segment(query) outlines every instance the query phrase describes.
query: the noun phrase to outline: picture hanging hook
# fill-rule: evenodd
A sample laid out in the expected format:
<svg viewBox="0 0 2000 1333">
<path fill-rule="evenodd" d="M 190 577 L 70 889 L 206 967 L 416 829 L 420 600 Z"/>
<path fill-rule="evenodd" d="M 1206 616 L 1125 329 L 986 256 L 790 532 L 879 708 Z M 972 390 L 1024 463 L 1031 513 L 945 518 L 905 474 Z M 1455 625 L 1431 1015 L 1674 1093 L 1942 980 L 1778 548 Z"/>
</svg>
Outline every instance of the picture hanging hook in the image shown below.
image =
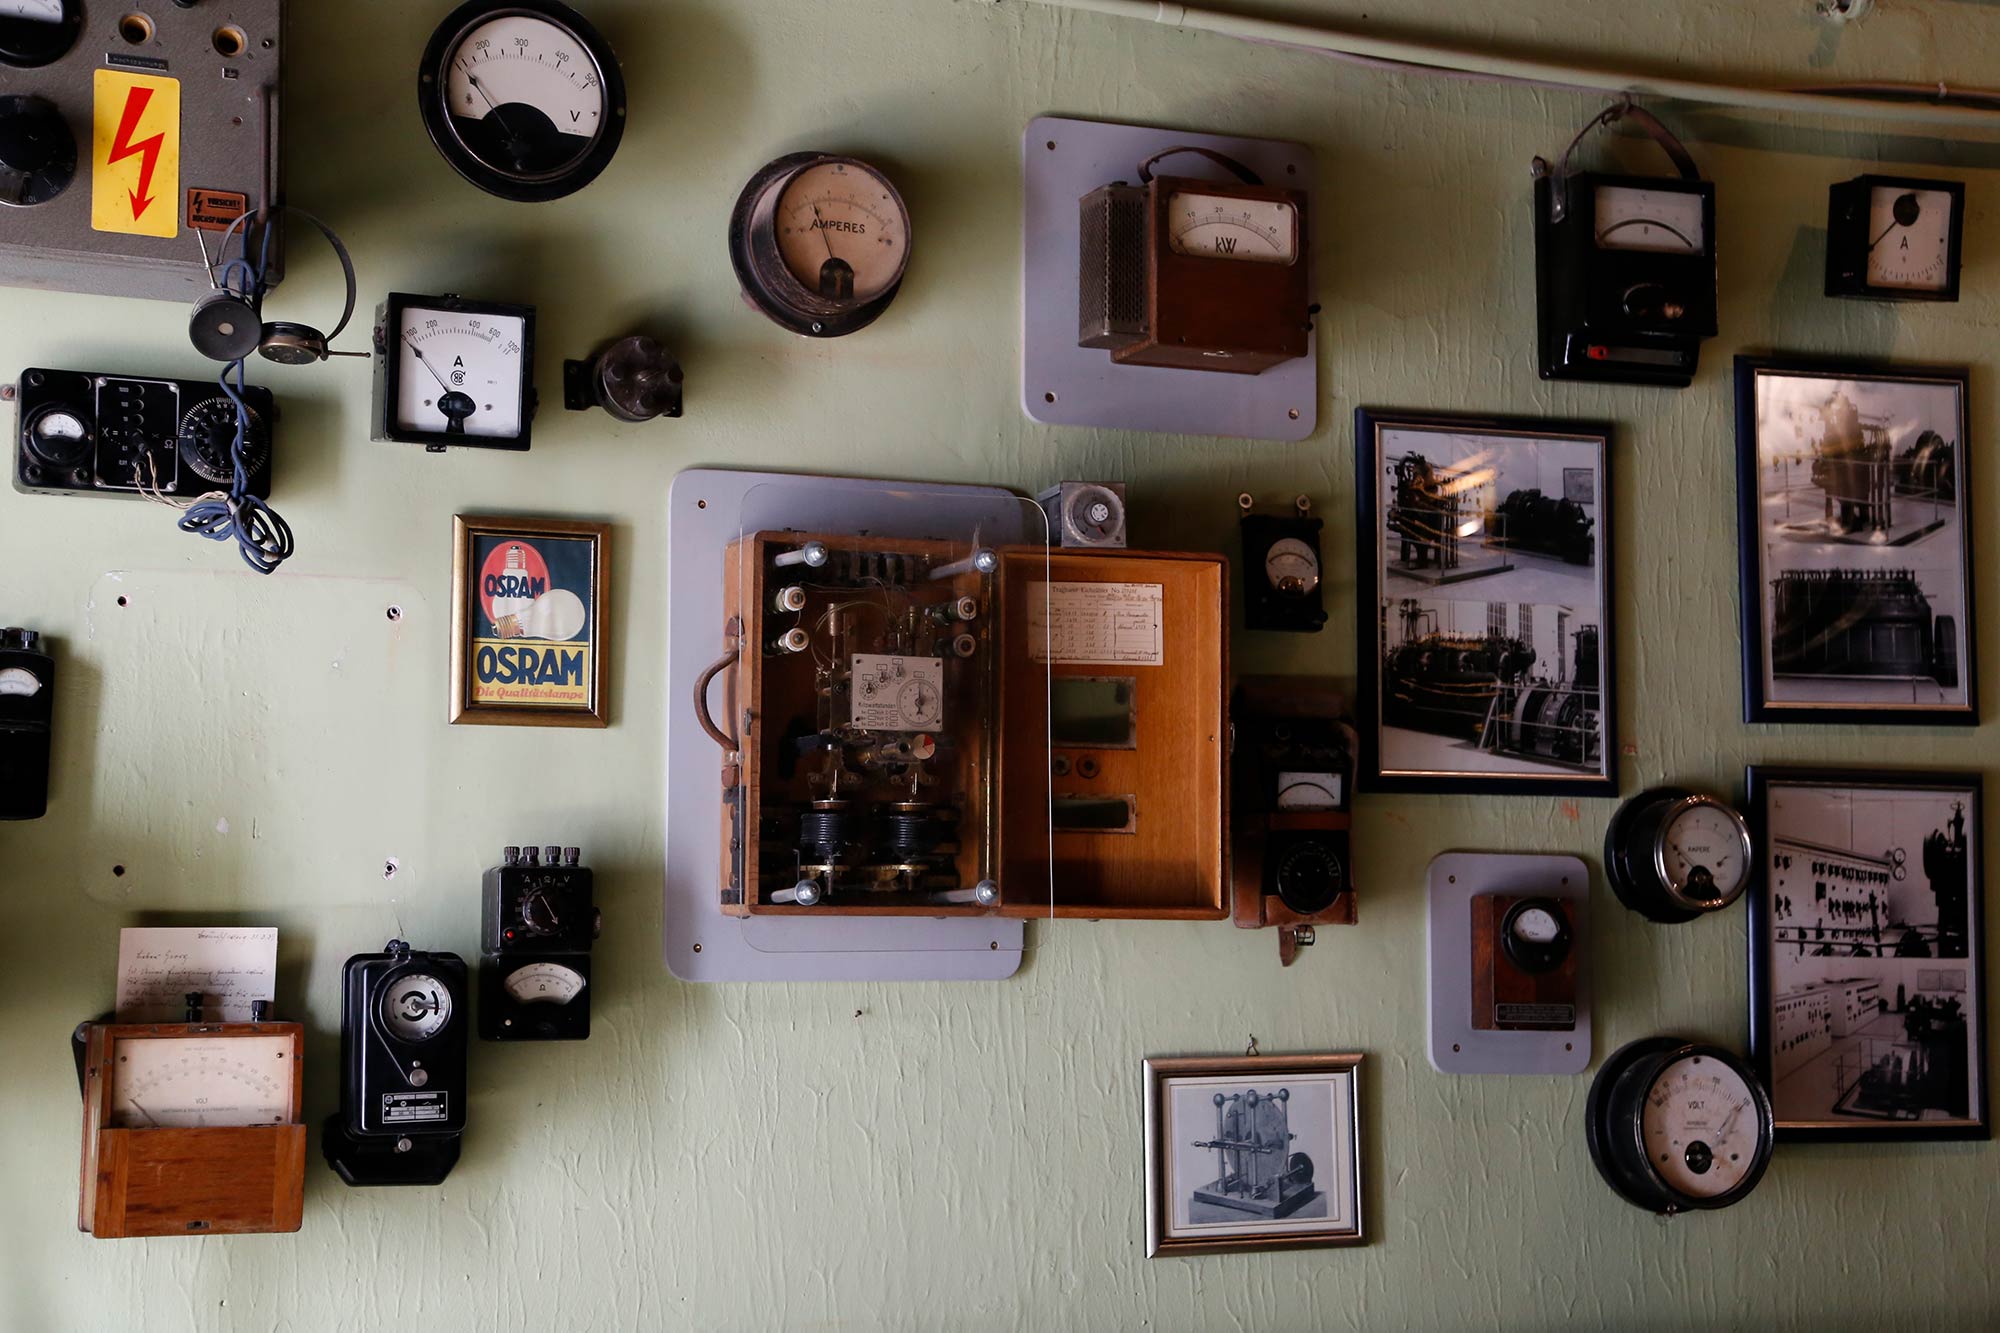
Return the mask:
<svg viewBox="0 0 2000 1333">
<path fill-rule="evenodd" d="M 1256 1037 L 1252 1032 L 1249 1036 L 1249 1041 L 1244 1054 L 1246 1058 L 1254 1057 L 1260 1054 Z"/>
</svg>

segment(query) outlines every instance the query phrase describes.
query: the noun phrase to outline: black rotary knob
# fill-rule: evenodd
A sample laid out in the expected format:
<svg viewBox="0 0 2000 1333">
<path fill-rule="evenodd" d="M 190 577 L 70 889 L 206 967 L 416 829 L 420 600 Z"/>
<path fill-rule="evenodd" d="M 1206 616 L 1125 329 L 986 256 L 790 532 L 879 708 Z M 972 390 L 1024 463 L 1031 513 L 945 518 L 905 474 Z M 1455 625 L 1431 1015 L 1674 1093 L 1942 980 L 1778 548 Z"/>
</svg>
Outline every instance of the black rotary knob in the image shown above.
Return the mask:
<svg viewBox="0 0 2000 1333">
<path fill-rule="evenodd" d="M 44 204 L 58 195 L 74 180 L 77 164 L 77 145 L 74 137 L 55 106 L 41 98 L 17 95 L 0 97 L 0 204 L 23 207 Z"/>
</svg>

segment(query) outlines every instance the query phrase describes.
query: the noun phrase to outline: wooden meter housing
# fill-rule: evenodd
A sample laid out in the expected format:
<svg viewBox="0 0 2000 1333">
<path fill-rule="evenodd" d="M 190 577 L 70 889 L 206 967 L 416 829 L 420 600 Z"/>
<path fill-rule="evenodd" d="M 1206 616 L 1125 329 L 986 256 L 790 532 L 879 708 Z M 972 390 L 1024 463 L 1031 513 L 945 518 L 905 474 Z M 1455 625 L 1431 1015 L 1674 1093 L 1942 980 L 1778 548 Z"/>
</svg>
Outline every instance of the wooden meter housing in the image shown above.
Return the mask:
<svg viewBox="0 0 2000 1333">
<path fill-rule="evenodd" d="M 1079 346 L 1107 349 L 1118 364 L 1253 374 L 1306 354 L 1311 323 L 1306 193 L 1255 183 L 1161 176 L 1135 186 L 1119 182 L 1091 192 L 1080 201 Z"/>
<path fill-rule="evenodd" d="M 1026 547 L 975 550 L 964 543 L 829 533 L 759 532 L 734 542 L 724 560 L 726 627 L 738 650 L 718 661 L 709 679 L 734 665 L 730 681 L 702 690 L 701 719 L 725 750 L 720 907 L 727 915 L 982 915 L 1218 919 L 1225 915 L 1225 568 L 1221 556 Z M 1051 643 L 1075 660 L 1046 661 Z"/>
<path fill-rule="evenodd" d="M 295 1232 L 301 1227 L 307 1129 L 302 1121 L 303 1026 L 296 1023 L 90 1024 L 83 1033 L 83 1115 L 78 1228 L 99 1238 Z M 272 1066 L 251 1075 L 277 1093 L 269 1123 L 213 1125 L 169 1124 L 131 1125 L 114 1098 L 118 1067 L 130 1045 L 197 1042 L 202 1051 L 181 1061 L 220 1067 L 224 1087 L 243 1086 L 242 1074 L 222 1052 L 239 1045 Z M 169 1114 L 164 1093 L 139 1115 L 182 1120 L 208 1117 Z"/>
</svg>

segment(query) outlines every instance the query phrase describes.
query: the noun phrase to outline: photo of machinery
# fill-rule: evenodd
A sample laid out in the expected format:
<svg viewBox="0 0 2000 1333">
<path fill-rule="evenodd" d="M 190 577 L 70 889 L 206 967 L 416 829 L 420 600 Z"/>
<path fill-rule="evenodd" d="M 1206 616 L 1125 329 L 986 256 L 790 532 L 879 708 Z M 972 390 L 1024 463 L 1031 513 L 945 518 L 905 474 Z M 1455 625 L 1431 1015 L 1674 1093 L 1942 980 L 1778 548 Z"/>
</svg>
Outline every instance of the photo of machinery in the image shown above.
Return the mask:
<svg viewBox="0 0 2000 1333">
<path fill-rule="evenodd" d="M 1956 514 L 1955 448 L 1952 442 L 1922 422 L 1900 421 L 1885 407 L 1865 414 L 1845 387 L 1836 387 L 1824 403 L 1799 405 L 1792 436 L 1804 447 L 1773 453 L 1767 460 L 1766 495 L 1783 502 L 1778 529 L 1789 540 L 1894 547 L 1908 546 L 1944 528 Z"/>
<path fill-rule="evenodd" d="M 1953 615 L 1934 615 L 1915 570 L 1870 571 L 1826 570 L 1788 570 L 1774 580 L 1771 670 L 1774 676 L 1863 678 L 1933 682 L 1944 690 L 1959 686 L 1958 628 Z"/>
<path fill-rule="evenodd" d="M 1600 629 L 1593 616 L 1580 608 L 1526 604 L 1450 602 L 1405 598 L 1381 604 L 1381 764 L 1385 772 L 1598 772 L 1604 769 Z"/>
</svg>

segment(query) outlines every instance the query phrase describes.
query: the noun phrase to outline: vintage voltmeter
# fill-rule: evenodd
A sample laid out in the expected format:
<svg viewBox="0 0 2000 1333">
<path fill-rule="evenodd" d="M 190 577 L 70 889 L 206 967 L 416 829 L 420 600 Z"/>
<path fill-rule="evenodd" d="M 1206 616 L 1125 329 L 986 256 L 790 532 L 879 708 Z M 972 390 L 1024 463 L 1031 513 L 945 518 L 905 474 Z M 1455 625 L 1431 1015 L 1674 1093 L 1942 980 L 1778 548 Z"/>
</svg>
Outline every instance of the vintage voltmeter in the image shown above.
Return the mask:
<svg viewBox="0 0 2000 1333">
<path fill-rule="evenodd" d="M 1138 165 L 1138 185 L 1114 181 L 1080 199 L 1079 346 L 1106 349 L 1121 364 L 1253 374 L 1306 354 L 1311 321 L 1307 197 L 1303 191 L 1266 185 L 1250 168 L 1218 152 L 1193 146 L 1176 146 L 1160 151 Z M 1163 159 L 1180 153 L 1204 157 L 1236 177 L 1231 181 L 1153 175 L 1152 167 Z"/>
<path fill-rule="evenodd" d="M 1965 186 L 1959 181 L 1922 179 L 1870 174 L 1832 185 L 1829 192 L 1825 295 L 1895 301 L 1957 301 L 1959 292 Z"/>
<path fill-rule="evenodd" d="M 467 1049 L 471 1021 L 467 965 L 454 953 L 420 953 L 401 940 L 390 940 L 382 953 L 354 955 L 343 967 L 340 1110 L 324 1123 L 323 1152 L 330 1166 L 350 1185 L 429 1185 L 441 1183 L 458 1160 L 467 1114 Z"/>
<path fill-rule="evenodd" d="M 1716 1047 L 1666 1035 L 1631 1042 L 1606 1059 L 1592 1085 L 1586 1107 L 1586 1135 L 1592 1161 L 1606 1182 L 1630 1204 L 1664 1214 L 1730 1206 L 1747 1196 L 1763 1176 L 1775 1144 L 1772 1102 L 1753 1071 L 1740 1058 Z"/>
<path fill-rule="evenodd" d="M 1326 622 L 1321 581 L 1320 535 L 1323 520 L 1312 516 L 1310 498 L 1301 494 L 1294 499 L 1291 513 L 1279 515 L 1254 513 L 1255 498 L 1248 492 L 1238 495 L 1242 547 L 1245 627 L 1249 629 L 1317 633 Z"/>
<path fill-rule="evenodd" d="M 551 845 L 546 848 L 507 846 L 502 865 L 486 870 L 483 887 L 479 1033 L 484 1040 L 580 1040 L 590 1036 L 591 950 L 602 920 L 594 901 L 592 870 L 580 865 L 580 849 Z"/>
<path fill-rule="evenodd" d="M 1543 379 L 1568 379 L 1686 387 L 1697 369 L 1700 343 L 1717 333 L 1714 185 L 1702 179 L 1690 153 L 1659 120 L 1625 101 L 1608 108 L 1580 131 L 1555 166 L 1538 157 L 1534 162 L 1534 183 L 1539 373 Z M 1591 129 L 1629 119 L 1662 146 L 1680 173 L 1678 177 L 1629 176 L 1572 171 L 1571 159 Z"/>
<path fill-rule="evenodd" d="M 523 451 L 530 447 L 532 421 L 538 401 L 533 379 L 535 311 L 533 307 L 468 300 L 455 295 L 433 297 L 391 292 L 378 312 L 374 338 L 375 364 L 372 439 L 420 444 L 433 453 L 449 447 L 476 447 Z"/>
</svg>

